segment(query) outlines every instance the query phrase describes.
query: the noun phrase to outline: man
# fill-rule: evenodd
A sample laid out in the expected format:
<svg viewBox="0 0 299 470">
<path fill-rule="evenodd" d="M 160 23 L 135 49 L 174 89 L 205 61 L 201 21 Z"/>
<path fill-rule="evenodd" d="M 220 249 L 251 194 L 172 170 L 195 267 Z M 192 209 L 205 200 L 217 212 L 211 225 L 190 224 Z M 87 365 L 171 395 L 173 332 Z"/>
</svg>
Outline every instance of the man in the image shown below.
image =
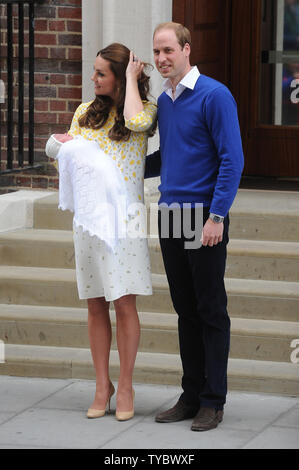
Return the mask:
<svg viewBox="0 0 299 470">
<path fill-rule="evenodd" d="M 205 431 L 216 427 L 222 420 L 227 391 L 227 369 L 230 335 L 230 320 L 226 309 L 227 301 L 224 280 L 229 219 L 228 213 L 238 189 L 244 162 L 236 104 L 229 90 L 222 84 L 199 73 L 198 68 L 190 66 L 191 34 L 185 27 L 176 23 L 163 23 L 157 27 L 154 33 L 154 55 L 156 67 L 165 80 L 164 91 L 158 100 L 158 118 L 160 137 L 160 150 L 147 157 L 145 177 L 161 176 L 159 205 L 179 203 L 182 221 L 184 217 L 183 203 L 191 204 L 191 218 L 196 232 L 196 205 L 203 204 L 202 246 L 195 249 L 185 247 L 186 237 L 182 229 L 179 239 L 175 233 L 175 216 L 170 220 L 169 237 L 164 237 L 161 228 L 163 224 L 163 211 L 159 210 L 159 233 L 161 249 L 173 304 L 178 316 L 179 345 L 183 369 L 182 386 L 183 392 L 175 406 L 156 416 L 156 422 L 173 422 L 195 417 L 191 429 L 195 431 Z"/>
</svg>

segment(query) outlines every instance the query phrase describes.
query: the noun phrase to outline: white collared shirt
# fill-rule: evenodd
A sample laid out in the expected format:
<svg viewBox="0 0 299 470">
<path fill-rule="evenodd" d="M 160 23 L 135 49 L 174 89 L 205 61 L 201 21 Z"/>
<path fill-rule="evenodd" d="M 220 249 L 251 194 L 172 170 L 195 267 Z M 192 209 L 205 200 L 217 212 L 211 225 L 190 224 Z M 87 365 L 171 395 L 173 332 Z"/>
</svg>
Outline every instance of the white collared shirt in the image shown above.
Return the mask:
<svg viewBox="0 0 299 470">
<path fill-rule="evenodd" d="M 197 67 L 198 66 L 194 66 L 183 78 L 178 84 L 176 88 L 174 96 L 173 97 L 172 89 L 172 85 L 170 79 L 166 79 L 163 83 L 163 88 L 167 95 L 174 101 L 181 95 L 186 88 L 193 90 L 198 79 L 200 75 L 200 73 Z"/>
</svg>

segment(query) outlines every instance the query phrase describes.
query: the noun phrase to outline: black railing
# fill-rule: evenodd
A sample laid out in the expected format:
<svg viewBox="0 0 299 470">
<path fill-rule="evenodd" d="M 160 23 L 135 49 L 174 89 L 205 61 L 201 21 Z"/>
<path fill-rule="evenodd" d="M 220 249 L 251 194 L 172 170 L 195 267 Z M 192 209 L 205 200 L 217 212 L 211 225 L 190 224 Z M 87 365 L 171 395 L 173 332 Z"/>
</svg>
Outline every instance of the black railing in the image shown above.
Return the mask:
<svg viewBox="0 0 299 470">
<path fill-rule="evenodd" d="M 6 39 L 6 43 L 1 39 L 0 72 L 0 110 L 1 122 L 0 137 L 1 141 L 0 152 L 0 173 L 5 173 L 22 170 L 34 166 L 34 4 L 40 0 L 0 0 L 0 7 L 2 11 L 0 27 L 0 36 Z M 25 30 L 24 25 L 28 17 L 28 32 L 25 39 Z M 28 75 L 28 85 L 25 90 L 25 74 Z M 1 157 L 4 152 L 6 156 L 6 163 Z M 25 43 L 28 50 L 25 58 Z M 17 58 L 13 52 L 18 51 Z M 28 100 L 25 107 L 25 100 L 28 96 Z M 17 85 L 18 91 L 13 93 Z M 27 143 L 25 148 L 25 137 Z"/>
</svg>

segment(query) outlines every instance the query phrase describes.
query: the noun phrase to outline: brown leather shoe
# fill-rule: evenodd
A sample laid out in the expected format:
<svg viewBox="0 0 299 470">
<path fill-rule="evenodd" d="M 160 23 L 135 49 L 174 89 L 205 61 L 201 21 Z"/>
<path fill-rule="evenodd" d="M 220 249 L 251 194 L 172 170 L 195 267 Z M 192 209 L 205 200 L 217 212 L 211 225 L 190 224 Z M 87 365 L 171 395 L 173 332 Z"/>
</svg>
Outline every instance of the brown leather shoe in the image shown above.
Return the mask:
<svg viewBox="0 0 299 470">
<path fill-rule="evenodd" d="M 216 428 L 223 419 L 223 414 L 224 414 L 223 410 L 216 411 L 214 408 L 202 407 L 197 414 L 192 424 L 191 429 L 193 431 L 207 431 Z"/>
<path fill-rule="evenodd" d="M 180 399 L 175 406 L 165 411 L 160 413 L 155 417 L 155 421 L 161 423 L 168 423 L 180 421 L 194 417 L 198 411 L 198 407 L 187 405 Z"/>
</svg>

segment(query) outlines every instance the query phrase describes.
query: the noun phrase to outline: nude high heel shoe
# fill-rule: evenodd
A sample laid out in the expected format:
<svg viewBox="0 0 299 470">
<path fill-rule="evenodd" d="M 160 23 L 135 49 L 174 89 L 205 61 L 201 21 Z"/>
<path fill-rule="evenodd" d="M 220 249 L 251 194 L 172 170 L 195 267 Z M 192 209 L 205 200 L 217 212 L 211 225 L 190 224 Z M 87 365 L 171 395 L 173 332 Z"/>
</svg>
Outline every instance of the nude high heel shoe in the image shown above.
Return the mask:
<svg viewBox="0 0 299 470">
<path fill-rule="evenodd" d="M 109 396 L 106 405 L 105 409 L 100 410 L 98 409 L 89 408 L 87 412 L 87 418 L 91 418 L 92 419 L 101 417 L 105 415 L 107 406 L 108 404 L 108 409 L 109 413 L 111 409 L 110 407 L 110 404 L 111 398 L 115 392 L 115 389 L 112 383 L 110 381 L 110 385 Z"/>
<path fill-rule="evenodd" d="M 116 419 L 119 421 L 125 421 L 133 418 L 134 416 L 134 404 L 135 392 L 133 389 L 132 393 L 133 397 L 133 407 L 131 410 L 127 411 L 117 411 L 116 409 Z"/>
</svg>

